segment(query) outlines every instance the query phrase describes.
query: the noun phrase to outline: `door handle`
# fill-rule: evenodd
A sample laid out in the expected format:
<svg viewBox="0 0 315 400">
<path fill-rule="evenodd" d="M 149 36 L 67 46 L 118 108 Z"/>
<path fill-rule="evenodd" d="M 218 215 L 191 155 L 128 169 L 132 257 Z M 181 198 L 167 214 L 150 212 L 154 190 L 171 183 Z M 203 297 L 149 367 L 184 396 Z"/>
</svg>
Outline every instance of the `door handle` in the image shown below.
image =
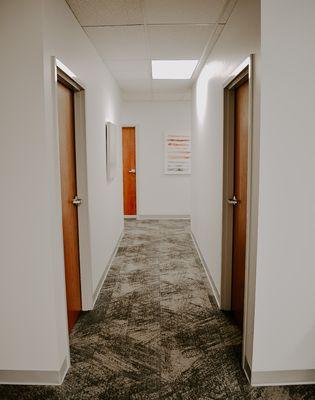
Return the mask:
<svg viewBox="0 0 315 400">
<path fill-rule="evenodd" d="M 73 205 L 79 206 L 80 205 L 83 203 L 83 200 L 76 195 L 73 199 L 72 201 Z"/>
<path fill-rule="evenodd" d="M 135 169 L 131 169 L 127 172 L 134 174 L 136 173 L 136 170 Z"/>
<path fill-rule="evenodd" d="M 227 200 L 228 204 L 235 206 L 239 204 L 241 202 L 236 198 L 235 194 L 232 199 L 229 199 Z"/>
</svg>

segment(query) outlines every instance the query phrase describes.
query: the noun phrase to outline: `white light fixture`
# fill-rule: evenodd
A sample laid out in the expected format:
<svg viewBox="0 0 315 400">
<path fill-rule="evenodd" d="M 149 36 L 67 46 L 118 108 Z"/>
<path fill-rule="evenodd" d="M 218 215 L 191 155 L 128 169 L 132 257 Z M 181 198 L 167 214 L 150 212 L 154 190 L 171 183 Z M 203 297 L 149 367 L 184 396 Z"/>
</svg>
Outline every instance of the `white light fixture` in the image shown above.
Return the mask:
<svg viewBox="0 0 315 400">
<path fill-rule="evenodd" d="M 152 60 L 152 79 L 191 79 L 193 73 L 197 65 L 198 60 Z"/>
<path fill-rule="evenodd" d="M 71 78 L 76 78 L 76 76 L 68 67 L 63 64 L 60 60 L 56 59 L 56 64 L 58 68 L 59 68 Z"/>
</svg>

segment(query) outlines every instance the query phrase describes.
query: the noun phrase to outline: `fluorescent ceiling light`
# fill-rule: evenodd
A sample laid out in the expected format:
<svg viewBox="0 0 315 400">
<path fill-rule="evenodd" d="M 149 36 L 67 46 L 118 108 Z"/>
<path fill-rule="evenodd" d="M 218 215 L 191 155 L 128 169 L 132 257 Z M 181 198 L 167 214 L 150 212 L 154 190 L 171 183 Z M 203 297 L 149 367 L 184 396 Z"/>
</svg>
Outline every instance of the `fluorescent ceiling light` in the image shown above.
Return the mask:
<svg viewBox="0 0 315 400">
<path fill-rule="evenodd" d="M 59 68 L 64 72 L 71 78 L 76 78 L 76 76 L 68 67 L 63 64 L 60 60 L 56 59 L 56 64 L 58 68 Z"/>
<path fill-rule="evenodd" d="M 197 65 L 198 60 L 152 60 L 152 79 L 191 79 L 193 73 Z"/>
</svg>

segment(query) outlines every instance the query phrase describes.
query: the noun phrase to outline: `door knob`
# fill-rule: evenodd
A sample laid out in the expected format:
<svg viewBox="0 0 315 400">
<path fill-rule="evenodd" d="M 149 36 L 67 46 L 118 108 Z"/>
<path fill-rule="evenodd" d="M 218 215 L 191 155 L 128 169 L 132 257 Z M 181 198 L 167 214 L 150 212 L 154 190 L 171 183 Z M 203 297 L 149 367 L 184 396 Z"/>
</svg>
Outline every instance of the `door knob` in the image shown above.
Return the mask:
<svg viewBox="0 0 315 400">
<path fill-rule="evenodd" d="M 135 169 L 131 169 L 127 172 L 134 174 L 136 173 L 136 170 Z"/>
<path fill-rule="evenodd" d="M 82 204 L 83 200 L 76 195 L 73 199 L 72 202 L 74 205 L 78 206 Z"/>
<path fill-rule="evenodd" d="M 234 195 L 232 199 L 228 199 L 228 203 L 231 205 L 235 206 L 241 202 L 237 199 L 235 195 Z"/>
</svg>

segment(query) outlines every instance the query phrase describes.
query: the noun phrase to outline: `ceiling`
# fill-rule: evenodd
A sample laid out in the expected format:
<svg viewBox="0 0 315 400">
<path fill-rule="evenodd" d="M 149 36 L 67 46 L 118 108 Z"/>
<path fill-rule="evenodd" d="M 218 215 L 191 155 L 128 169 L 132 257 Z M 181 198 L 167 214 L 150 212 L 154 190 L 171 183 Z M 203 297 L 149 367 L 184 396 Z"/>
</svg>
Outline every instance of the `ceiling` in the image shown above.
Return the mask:
<svg viewBox="0 0 315 400">
<path fill-rule="evenodd" d="M 232 11 L 237 0 L 67 0 L 68 4 L 100 55 L 122 89 L 123 97 L 128 100 L 182 100 L 190 98 L 191 87 L 194 79 L 197 75 L 223 29 Z M 198 59 L 199 61 L 192 80 L 151 80 L 151 59 Z"/>
</svg>

